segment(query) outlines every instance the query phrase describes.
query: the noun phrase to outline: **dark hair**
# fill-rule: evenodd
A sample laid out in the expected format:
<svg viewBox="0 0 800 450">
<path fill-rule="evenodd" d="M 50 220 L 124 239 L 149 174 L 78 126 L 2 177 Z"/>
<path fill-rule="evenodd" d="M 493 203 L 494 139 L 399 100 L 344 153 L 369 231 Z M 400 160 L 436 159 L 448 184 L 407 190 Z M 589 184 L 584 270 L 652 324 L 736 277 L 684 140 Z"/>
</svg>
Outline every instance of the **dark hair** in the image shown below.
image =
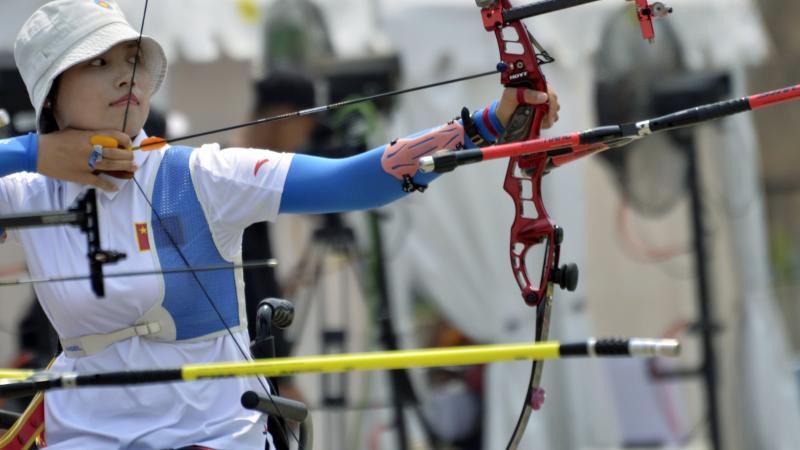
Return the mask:
<svg viewBox="0 0 800 450">
<path fill-rule="evenodd" d="M 255 83 L 256 103 L 255 107 L 257 111 L 268 107 L 278 105 L 289 105 L 299 110 L 311 108 L 315 105 L 315 91 L 313 82 L 305 75 L 301 73 L 282 70 L 273 72 L 265 78 Z"/>
<path fill-rule="evenodd" d="M 41 134 L 45 134 L 60 131 L 54 115 L 55 104 L 60 82 L 60 75 L 53 80 L 50 91 L 46 97 L 44 102 L 50 101 L 50 107 L 42 107 L 39 120 L 38 127 Z"/>
</svg>

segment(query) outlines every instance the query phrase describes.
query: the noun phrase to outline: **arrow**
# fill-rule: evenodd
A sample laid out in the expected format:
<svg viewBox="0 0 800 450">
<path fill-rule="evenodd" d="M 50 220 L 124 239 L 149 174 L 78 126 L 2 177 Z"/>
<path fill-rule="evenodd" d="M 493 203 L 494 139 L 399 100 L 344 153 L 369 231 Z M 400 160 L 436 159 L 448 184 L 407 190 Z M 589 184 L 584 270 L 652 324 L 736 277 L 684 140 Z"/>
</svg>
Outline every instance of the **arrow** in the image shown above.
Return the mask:
<svg viewBox="0 0 800 450">
<path fill-rule="evenodd" d="M 564 343 L 553 341 L 538 343 L 504 344 L 343 354 L 263 359 L 250 361 L 184 365 L 180 368 L 127 371 L 82 374 L 74 373 L 34 372 L 26 370 L 0 370 L 0 380 L 24 380 L 0 385 L 0 397 L 12 397 L 27 396 L 35 392 L 61 388 L 73 388 L 93 386 L 131 385 L 219 378 L 256 376 L 275 377 L 306 373 L 332 373 L 483 364 L 504 361 L 557 359 L 575 357 L 674 357 L 679 354 L 680 346 L 678 340 L 633 338 L 629 339 L 590 339 L 584 342 Z"/>
</svg>

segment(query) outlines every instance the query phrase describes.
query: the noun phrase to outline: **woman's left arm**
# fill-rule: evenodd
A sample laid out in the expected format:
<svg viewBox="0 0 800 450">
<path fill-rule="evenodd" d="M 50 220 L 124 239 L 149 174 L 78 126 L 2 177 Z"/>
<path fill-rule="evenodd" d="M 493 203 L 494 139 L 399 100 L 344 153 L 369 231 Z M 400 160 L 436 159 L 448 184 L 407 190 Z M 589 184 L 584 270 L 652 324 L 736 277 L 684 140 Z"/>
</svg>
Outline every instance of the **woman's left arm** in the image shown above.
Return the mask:
<svg viewBox="0 0 800 450">
<path fill-rule="evenodd" d="M 422 188 L 435 178 L 437 174 L 417 174 L 417 159 L 440 149 L 460 149 L 465 141 L 463 128 L 460 123 L 452 122 L 441 127 L 416 134 L 351 157 L 338 159 L 323 158 L 300 154 L 294 155 L 286 177 L 280 204 L 280 213 L 320 213 L 341 212 L 379 207 L 402 197 L 410 191 L 403 184 Z"/>
<path fill-rule="evenodd" d="M 340 212 L 379 207 L 402 197 L 412 190 L 423 188 L 439 175 L 418 173 L 418 159 L 442 149 L 474 148 L 476 139 L 492 143 L 503 133 L 503 128 L 518 104 L 516 89 L 506 89 L 500 101 L 471 115 L 471 124 L 465 125 L 461 120 L 453 121 L 440 127 L 416 134 L 352 157 L 339 159 L 328 159 L 299 154 L 294 156 L 286 177 L 280 204 L 280 213 L 321 213 Z M 558 107 L 555 95 L 551 92 L 549 96 L 539 92 L 528 90 L 524 92 L 526 103 L 535 104 L 551 101 L 551 112 L 542 125 L 548 127 L 557 120 Z"/>
</svg>

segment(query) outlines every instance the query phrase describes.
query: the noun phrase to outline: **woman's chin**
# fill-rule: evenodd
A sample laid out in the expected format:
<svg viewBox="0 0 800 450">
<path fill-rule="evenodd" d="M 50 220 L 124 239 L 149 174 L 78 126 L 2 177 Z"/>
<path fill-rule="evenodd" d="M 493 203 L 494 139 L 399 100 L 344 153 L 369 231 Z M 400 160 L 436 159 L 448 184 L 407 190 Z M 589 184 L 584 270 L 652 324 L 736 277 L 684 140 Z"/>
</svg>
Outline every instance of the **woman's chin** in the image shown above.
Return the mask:
<svg viewBox="0 0 800 450">
<path fill-rule="evenodd" d="M 147 116 L 140 113 L 140 111 L 130 110 L 126 118 L 123 110 L 115 111 L 104 120 L 107 129 L 122 130 L 123 122 L 125 126 L 125 133 L 131 136 L 136 136 L 143 127 Z"/>
<path fill-rule="evenodd" d="M 126 134 L 133 139 L 140 133 L 143 127 L 144 126 L 140 125 L 128 124 L 130 125 L 126 126 L 125 133 Z"/>
</svg>

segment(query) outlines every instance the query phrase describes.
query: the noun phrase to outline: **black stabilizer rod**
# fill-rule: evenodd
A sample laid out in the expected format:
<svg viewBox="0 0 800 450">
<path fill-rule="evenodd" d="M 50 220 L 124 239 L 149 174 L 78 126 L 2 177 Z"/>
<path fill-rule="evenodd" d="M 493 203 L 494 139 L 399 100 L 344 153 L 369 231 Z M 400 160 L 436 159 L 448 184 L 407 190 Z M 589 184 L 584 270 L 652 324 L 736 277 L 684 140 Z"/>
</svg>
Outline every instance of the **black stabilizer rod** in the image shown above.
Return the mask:
<svg viewBox="0 0 800 450">
<path fill-rule="evenodd" d="M 585 4 L 594 2 L 599 0 L 544 0 L 537 2 L 512 8 L 503 12 L 503 17 L 504 21 L 509 22 L 514 21 L 549 13 Z"/>
<path fill-rule="evenodd" d="M 653 132 L 666 130 L 675 129 L 729 116 L 735 114 L 751 110 L 751 106 L 747 97 L 737 99 L 729 100 L 691 108 L 657 117 L 649 120 L 649 127 Z"/>
</svg>

